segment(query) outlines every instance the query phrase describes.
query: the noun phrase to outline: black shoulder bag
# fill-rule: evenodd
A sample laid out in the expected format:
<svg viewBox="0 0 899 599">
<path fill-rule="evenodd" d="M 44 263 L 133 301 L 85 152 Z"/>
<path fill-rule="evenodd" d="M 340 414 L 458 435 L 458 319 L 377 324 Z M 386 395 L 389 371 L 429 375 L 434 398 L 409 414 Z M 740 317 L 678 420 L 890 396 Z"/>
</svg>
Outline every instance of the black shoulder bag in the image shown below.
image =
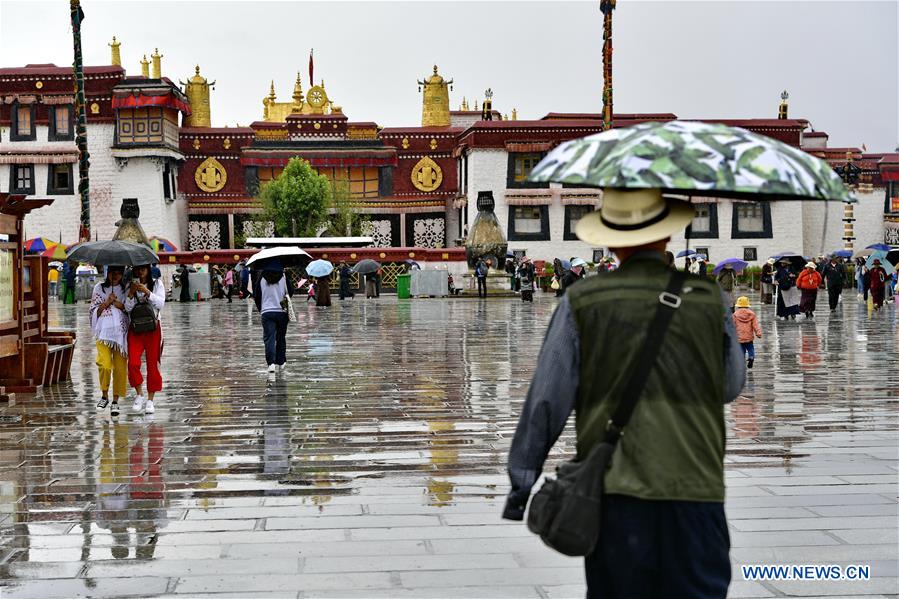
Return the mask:
<svg viewBox="0 0 899 599">
<path fill-rule="evenodd" d="M 604 439 L 594 447 L 583 461 L 568 461 L 557 467 L 557 479 L 548 478 L 532 499 L 528 514 L 528 528 L 540 537 L 546 545 L 568 556 L 585 556 L 591 554 L 598 541 L 600 530 L 600 511 L 604 477 L 619 439 L 645 387 L 649 375 L 654 365 L 672 317 L 681 303 L 680 293 L 687 274 L 681 271 L 674 271 L 671 276 L 666 290 L 659 295 L 659 303 L 641 351 L 636 360 L 630 378 L 619 403 L 607 425 Z"/>
</svg>

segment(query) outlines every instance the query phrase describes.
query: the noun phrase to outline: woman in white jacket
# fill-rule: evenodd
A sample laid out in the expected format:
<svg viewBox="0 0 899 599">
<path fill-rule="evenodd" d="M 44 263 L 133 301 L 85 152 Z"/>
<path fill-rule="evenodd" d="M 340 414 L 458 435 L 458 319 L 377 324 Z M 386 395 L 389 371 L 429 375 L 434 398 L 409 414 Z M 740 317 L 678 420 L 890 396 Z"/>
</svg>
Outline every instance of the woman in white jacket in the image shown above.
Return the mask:
<svg viewBox="0 0 899 599">
<path fill-rule="evenodd" d="M 132 280 L 124 306 L 131 317 L 131 325 L 128 332 L 128 377 L 130 385 L 135 389 L 136 396 L 132 409 L 137 412 L 144 411 L 149 414 L 155 411 L 154 400 L 155 394 L 162 389 L 162 379 L 159 369 L 163 344 L 160 318 L 160 314 L 165 302 L 165 288 L 161 279 L 153 279 L 150 265 L 142 265 L 133 267 Z M 146 402 L 143 393 L 144 380 L 141 371 L 141 356 L 146 352 L 147 392 Z M 151 313 L 155 320 L 155 327 L 149 330 L 134 330 L 145 325 Z"/>
</svg>

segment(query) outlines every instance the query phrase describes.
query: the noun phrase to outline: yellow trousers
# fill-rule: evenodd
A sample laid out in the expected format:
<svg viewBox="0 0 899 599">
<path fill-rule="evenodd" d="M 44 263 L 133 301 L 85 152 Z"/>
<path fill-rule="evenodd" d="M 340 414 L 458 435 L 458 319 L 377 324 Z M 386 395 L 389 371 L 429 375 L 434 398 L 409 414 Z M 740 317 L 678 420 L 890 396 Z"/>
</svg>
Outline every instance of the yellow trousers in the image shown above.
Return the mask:
<svg viewBox="0 0 899 599">
<path fill-rule="evenodd" d="M 119 352 L 104 344 L 96 341 L 97 355 L 96 364 L 99 371 L 100 385 L 104 395 L 108 392 L 110 385 L 110 381 L 112 378 L 113 388 L 113 397 L 124 397 L 127 392 L 127 357 Z"/>
</svg>

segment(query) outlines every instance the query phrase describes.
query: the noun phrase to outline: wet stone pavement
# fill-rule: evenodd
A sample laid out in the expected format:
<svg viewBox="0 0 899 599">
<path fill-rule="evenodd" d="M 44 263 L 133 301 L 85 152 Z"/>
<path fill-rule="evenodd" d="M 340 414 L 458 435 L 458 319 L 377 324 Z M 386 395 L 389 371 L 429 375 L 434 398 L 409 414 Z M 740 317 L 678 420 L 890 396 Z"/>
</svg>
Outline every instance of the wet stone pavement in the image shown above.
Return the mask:
<svg viewBox="0 0 899 599">
<path fill-rule="evenodd" d="M 17 597 L 470 597 L 561 598 L 584 596 L 582 561 L 552 553 L 520 524 L 499 519 L 507 484 L 504 472 L 507 449 L 555 300 L 541 294 L 533 305 L 511 300 L 352 300 L 325 310 L 298 304 L 298 320 L 288 331 L 289 371 L 270 380 L 265 373 L 259 321 L 242 303 L 169 304 L 165 312 L 164 390 L 153 417 L 131 414 L 129 396 L 117 420 L 96 409 L 98 383 L 84 305 L 52 308 L 51 325 L 79 331 L 71 380 L 0 411 L 0 598 Z M 765 333 L 745 394 L 728 408 L 727 506 L 733 550 L 732 597 L 831 596 L 894 596 L 899 590 L 897 563 L 897 350 L 899 338 L 893 305 L 871 316 L 852 292 L 833 318 L 824 310 L 814 322 L 775 322 L 770 307 L 757 308 Z M 742 579 L 741 564 L 870 564 L 871 580 L 859 582 L 753 582 Z M 563 460 L 573 449 L 573 427 L 567 428 L 550 459 Z"/>
</svg>

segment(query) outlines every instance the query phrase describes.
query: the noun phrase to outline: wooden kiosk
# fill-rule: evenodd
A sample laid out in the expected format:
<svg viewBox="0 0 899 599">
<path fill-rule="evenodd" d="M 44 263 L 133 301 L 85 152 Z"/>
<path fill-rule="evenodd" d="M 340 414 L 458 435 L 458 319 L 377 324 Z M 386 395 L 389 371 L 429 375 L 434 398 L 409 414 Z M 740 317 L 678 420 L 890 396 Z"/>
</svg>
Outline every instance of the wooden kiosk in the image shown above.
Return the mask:
<svg viewBox="0 0 899 599">
<path fill-rule="evenodd" d="M 43 256 L 24 256 L 24 216 L 31 211 L 51 204 L 53 199 L 28 199 L 23 195 L 0 193 L 0 403 L 14 402 L 15 393 L 34 393 L 43 386 L 68 380 L 75 342 L 75 332 L 49 332 L 48 327 L 48 299 L 47 278 L 48 260 Z"/>
</svg>

